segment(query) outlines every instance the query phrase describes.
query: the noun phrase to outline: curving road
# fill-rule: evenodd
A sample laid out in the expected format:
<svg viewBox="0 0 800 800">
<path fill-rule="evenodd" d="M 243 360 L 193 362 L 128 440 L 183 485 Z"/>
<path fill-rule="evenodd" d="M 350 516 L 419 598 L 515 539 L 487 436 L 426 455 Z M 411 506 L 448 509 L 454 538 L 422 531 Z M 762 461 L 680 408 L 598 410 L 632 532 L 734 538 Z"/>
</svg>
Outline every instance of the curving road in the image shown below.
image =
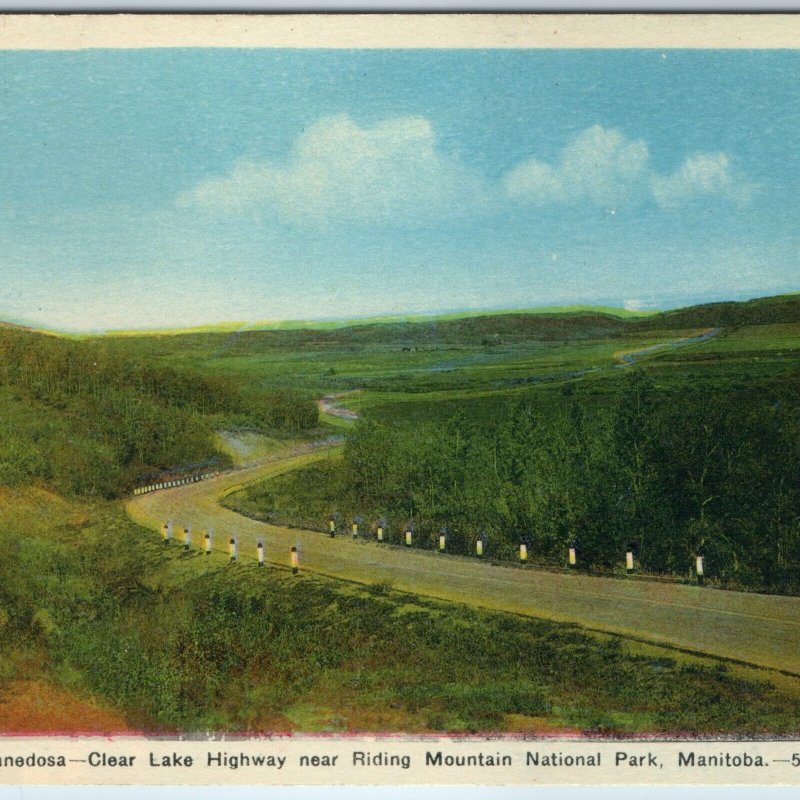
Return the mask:
<svg viewBox="0 0 800 800">
<path fill-rule="evenodd" d="M 646 356 L 666 350 L 671 350 L 678 349 L 687 345 L 695 344 L 705 342 L 721 333 L 721 328 L 710 328 L 702 331 L 698 334 L 651 345 L 637 350 L 624 352 L 616 354 L 616 358 L 619 363 L 615 364 L 616 367 L 627 367 L 633 365 Z"/>
<path fill-rule="evenodd" d="M 321 533 L 281 527 L 246 518 L 218 504 L 221 498 L 246 482 L 262 479 L 298 468 L 338 452 L 334 446 L 299 455 L 291 454 L 197 483 L 136 497 L 127 502 L 127 511 L 134 520 L 158 532 L 166 520 L 173 520 L 177 532 L 186 524 L 192 525 L 194 546 L 199 547 L 203 531 L 211 527 L 215 533 L 215 549 L 226 552 L 229 535 L 239 536 L 241 559 L 255 559 L 257 539 L 264 537 L 267 561 L 288 565 L 290 546 L 298 546 L 302 568 L 335 577 L 367 583 L 389 581 L 394 588 L 437 598 L 536 617 L 578 623 L 588 627 L 780 670 L 800 675 L 800 598 L 732 592 L 683 585 L 608 578 L 498 566 L 474 559 L 379 545 L 342 535 L 333 540 Z"/>
</svg>

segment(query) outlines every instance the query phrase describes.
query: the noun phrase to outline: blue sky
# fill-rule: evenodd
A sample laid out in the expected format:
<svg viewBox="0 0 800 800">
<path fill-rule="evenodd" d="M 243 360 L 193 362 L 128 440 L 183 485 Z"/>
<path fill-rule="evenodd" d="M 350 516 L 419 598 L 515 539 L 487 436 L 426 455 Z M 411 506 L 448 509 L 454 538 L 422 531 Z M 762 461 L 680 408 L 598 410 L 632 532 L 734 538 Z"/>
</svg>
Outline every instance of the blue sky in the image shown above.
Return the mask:
<svg viewBox="0 0 800 800">
<path fill-rule="evenodd" d="M 712 299 L 749 297 L 800 289 L 800 55 L 787 51 L 481 51 L 96 50 L 79 52 L 0 52 L 0 266 L 0 318 L 71 330 L 185 326 L 233 320 L 336 318 L 378 314 L 582 303 L 664 307 Z"/>
</svg>

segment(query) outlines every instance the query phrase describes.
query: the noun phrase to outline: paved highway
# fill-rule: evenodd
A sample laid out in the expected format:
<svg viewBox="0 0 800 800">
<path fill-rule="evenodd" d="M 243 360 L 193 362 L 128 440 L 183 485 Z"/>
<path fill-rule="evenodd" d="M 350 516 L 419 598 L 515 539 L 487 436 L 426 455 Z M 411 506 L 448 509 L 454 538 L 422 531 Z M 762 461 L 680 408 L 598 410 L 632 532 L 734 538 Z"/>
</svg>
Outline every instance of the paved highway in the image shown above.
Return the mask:
<svg viewBox="0 0 800 800">
<path fill-rule="evenodd" d="M 287 456 L 221 475 L 209 480 L 135 497 L 126 504 L 131 517 L 143 525 L 159 531 L 166 520 L 173 520 L 176 538 L 186 523 L 193 527 L 193 547 L 199 547 L 204 530 L 213 528 L 215 550 L 226 550 L 230 535 L 239 536 L 240 559 L 255 559 L 257 538 L 265 538 L 266 561 L 288 565 L 290 546 L 298 546 L 302 568 L 339 578 L 367 583 L 388 581 L 397 589 L 432 597 L 541 618 L 579 623 L 587 627 L 800 674 L 800 598 L 733 592 L 676 584 L 559 573 L 509 566 L 495 566 L 472 558 L 454 557 L 431 552 L 378 545 L 370 541 L 353 541 L 348 534 L 332 539 L 324 534 L 275 526 L 244 517 L 218 504 L 223 495 L 245 482 L 279 474 L 329 456 L 333 450 L 326 448 L 309 453 Z"/>
</svg>

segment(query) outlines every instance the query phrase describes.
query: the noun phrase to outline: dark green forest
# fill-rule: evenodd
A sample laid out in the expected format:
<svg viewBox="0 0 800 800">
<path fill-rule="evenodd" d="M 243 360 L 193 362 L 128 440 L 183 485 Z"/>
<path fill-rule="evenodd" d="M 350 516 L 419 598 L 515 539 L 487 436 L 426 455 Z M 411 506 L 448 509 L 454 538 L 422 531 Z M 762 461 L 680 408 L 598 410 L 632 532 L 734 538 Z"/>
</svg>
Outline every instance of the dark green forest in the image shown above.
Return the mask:
<svg viewBox="0 0 800 800">
<path fill-rule="evenodd" d="M 750 389 L 658 388 L 644 370 L 628 375 L 616 400 L 605 408 L 586 403 L 580 391 L 567 383 L 558 406 L 545 410 L 522 401 L 499 406 L 493 420 L 456 414 L 443 424 L 431 423 L 361 421 L 347 438 L 344 459 L 338 467 L 318 466 L 252 490 L 245 504 L 270 516 L 303 525 L 315 513 L 317 526 L 333 511 L 345 522 L 357 515 L 374 528 L 376 520 L 385 516 L 390 539 L 413 524 L 416 546 L 436 548 L 440 533 L 446 532 L 448 552 L 474 554 L 476 538 L 485 536 L 487 557 L 514 559 L 523 540 L 537 563 L 564 566 L 570 545 L 576 546 L 579 568 L 609 570 L 620 565 L 629 546 L 633 547 L 639 567 L 646 572 L 690 577 L 696 554 L 704 554 L 707 577 L 730 587 L 800 593 L 800 376 Z"/>
<path fill-rule="evenodd" d="M 62 493 L 111 497 L 129 489 L 134 483 L 170 471 L 190 471 L 226 462 L 213 446 L 212 432 L 221 427 L 276 431 L 300 431 L 316 426 L 318 414 L 314 401 L 289 391 L 271 391 L 223 376 L 210 376 L 191 370 L 152 365 L 111 351 L 102 341 L 82 342 L 10 328 L 0 330 L 0 400 L 5 424 L 0 427 L 0 483 L 14 484 L 31 479 L 46 480 Z"/>
</svg>

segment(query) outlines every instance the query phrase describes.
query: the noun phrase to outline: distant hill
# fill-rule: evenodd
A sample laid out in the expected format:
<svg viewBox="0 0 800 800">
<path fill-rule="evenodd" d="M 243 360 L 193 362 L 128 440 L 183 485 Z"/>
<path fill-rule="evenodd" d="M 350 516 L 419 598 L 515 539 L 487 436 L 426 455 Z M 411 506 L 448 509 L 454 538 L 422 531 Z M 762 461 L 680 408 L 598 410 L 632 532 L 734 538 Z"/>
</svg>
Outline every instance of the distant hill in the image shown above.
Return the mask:
<svg viewBox="0 0 800 800">
<path fill-rule="evenodd" d="M 260 330 L 245 330 L 229 336 L 225 349 L 230 353 L 256 352 L 264 348 L 295 346 L 356 345 L 362 346 L 372 344 L 418 347 L 466 344 L 496 344 L 530 340 L 555 341 L 605 338 L 629 331 L 715 327 L 730 327 L 784 322 L 800 322 L 800 294 L 778 296 L 747 301 L 711 303 L 644 315 L 626 315 L 619 309 L 586 308 L 489 313 L 462 316 L 452 315 L 383 321 L 373 319 L 343 326 L 312 327 Z"/>
<path fill-rule="evenodd" d="M 0 328 L 5 329 L 15 330 L 22 331 L 32 331 L 33 329 L 27 326 L 0 320 Z"/>
<path fill-rule="evenodd" d="M 192 334 L 239 333 L 245 331 L 329 331 L 368 326 L 438 323 L 485 317 L 485 318 L 531 316 L 582 315 L 601 315 L 624 319 L 642 318 L 659 313 L 655 311 L 637 311 L 611 306 L 579 305 L 549 306 L 515 309 L 479 310 L 424 314 L 392 315 L 326 320 L 269 320 L 253 322 L 231 321 L 179 329 L 136 329 L 107 331 L 108 335 L 125 336 Z"/>
<path fill-rule="evenodd" d="M 467 312 L 424 316 L 381 317 L 328 321 L 290 321 L 259 323 L 225 323 L 181 330 L 111 332 L 107 334 L 66 335 L 66 338 L 152 341 L 168 339 L 181 348 L 208 347 L 220 348 L 229 353 L 246 353 L 275 348 L 348 345 L 395 345 L 399 347 L 418 347 L 438 345 L 475 344 L 487 345 L 526 340 L 557 341 L 609 337 L 624 332 L 800 322 L 800 297 L 799 293 L 741 301 L 715 302 L 660 312 L 633 312 L 618 308 L 595 306 L 568 306 L 516 310 Z M 0 327 L 21 330 L 32 329 L 0 321 Z"/>
<path fill-rule="evenodd" d="M 372 344 L 420 347 L 433 345 L 482 344 L 487 345 L 535 339 L 546 341 L 606 337 L 624 329 L 625 322 L 617 317 L 605 314 L 565 313 L 561 314 L 510 314 L 415 322 L 377 323 L 334 329 L 243 331 L 230 338 L 226 348 L 227 352 L 252 352 L 264 348 L 294 346 L 357 345 L 361 346 Z"/>
<path fill-rule="evenodd" d="M 800 323 L 800 294 L 789 294 L 736 302 L 718 302 L 693 306 L 662 312 L 644 319 L 632 320 L 626 324 L 627 329 L 640 330 L 679 328 L 714 327 L 733 327 L 743 325 L 758 325 L 776 323 Z"/>
</svg>

